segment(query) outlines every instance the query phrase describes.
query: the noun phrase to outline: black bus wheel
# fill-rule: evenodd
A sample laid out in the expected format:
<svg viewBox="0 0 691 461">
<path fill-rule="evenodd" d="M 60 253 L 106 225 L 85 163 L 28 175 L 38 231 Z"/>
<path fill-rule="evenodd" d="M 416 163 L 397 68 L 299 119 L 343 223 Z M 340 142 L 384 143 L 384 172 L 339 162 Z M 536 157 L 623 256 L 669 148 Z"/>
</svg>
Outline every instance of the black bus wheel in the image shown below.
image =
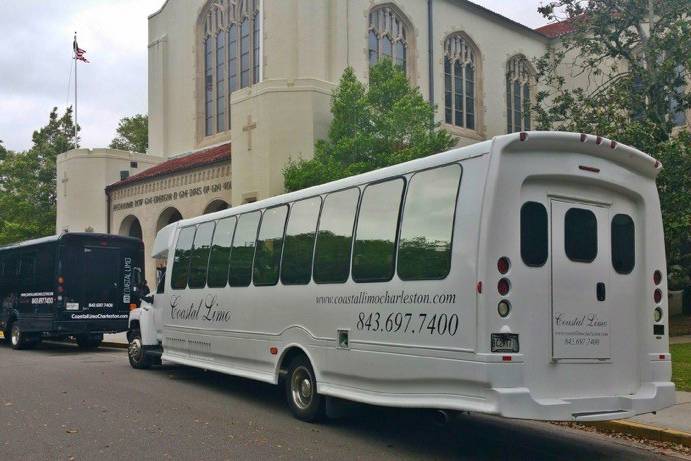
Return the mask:
<svg viewBox="0 0 691 461">
<path fill-rule="evenodd" d="M 76 335 L 76 341 L 79 347 L 83 349 L 94 349 L 99 347 L 102 341 L 102 335 L 90 335 Z"/>
<path fill-rule="evenodd" d="M 316 392 L 316 380 L 313 369 L 307 357 L 300 355 L 292 360 L 289 366 L 285 385 L 286 397 L 291 411 L 296 418 L 308 422 L 316 422 L 322 419 L 325 414 L 325 398 Z"/>
<path fill-rule="evenodd" d="M 20 328 L 15 322 L 10 328 L 10 339 L 12 348 L 16 350 L 24 349 L 27 343 L 24 332 Z"/>
<path fill-rule="evenodd" d="M 138 369 L 147 369 L 151 367 L 152 363 L 151 357 L 146 354 L 143 348 L 140 331 L 137 331 L 132 332 L 128 347 L 128 356 L 131 367 Z"/>
</svg>

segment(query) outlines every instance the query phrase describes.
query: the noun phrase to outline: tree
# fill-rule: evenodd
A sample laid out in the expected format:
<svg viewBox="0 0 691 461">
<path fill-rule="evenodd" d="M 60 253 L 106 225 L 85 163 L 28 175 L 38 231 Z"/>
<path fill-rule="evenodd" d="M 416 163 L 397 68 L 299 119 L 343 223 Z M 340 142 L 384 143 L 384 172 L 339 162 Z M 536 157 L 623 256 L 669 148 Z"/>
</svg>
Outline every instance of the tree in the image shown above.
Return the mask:
<svg viewBox="0 0 691 461">
<path fill-rule="evenodd" d="M 33 133 L 32 146 L 27 152 L 14 152 L 3 149 L 0 159 L 0 224 L 0 244 L 10 243 L 55 233 L 56 205 L 56 159 L 58 154 L 74 148 L 74 126 L 72 116 L 72 109 L 68 108 L 62 116 L 58 115 L 57 108 L 53 108 L 49 116 L 48 124 Z"/>
<path fill-rule="evenodd" d="M 541 90 L 537 93 L 534 113 L 540 129 L 555 129 L 599 134 L 636 147 L 659 159 L 664 167 L 657 181 L 662 207 L 668 265 L 685 265 L 687 273 L 691 275 L 691 262 L 689 256 L 689 231 L 691 227 L 691 202 L 690 198 L 691 164 L 688 133 L 674 136 L 675 115 L 687 110 L 691 102 L 689 89 L 691 56 L 691 29 L 688 0 L 553 0 L 538 9 L 547 19 L 567 21 L 572 30 L 560 38 L 559 43 L 536 62 Z M 569 87 L 565 75 L 569 75 L 587 85 L 577 88 Z"/>
<path fill-rule="evenodd" d="M 112 141 L 109 148 L 131 151 L 142 153 L 146 153 L 148 146 L 148 115 L 137 114 L 131 117 L 125 117 L 120 120 L 116 131 L 117 135 Z"/>
<path fill-rule="evenodd" d="M 368 87 L 358 80 L 352 68 L 347 68 L 332 96 L 331 109 L 333 117 L 327 139 L 316 141 L 314 157 L 310 160 L 291 160 L 283 171 L 286 190 L 292 191 L 414 159 L 443 151 L 454 145 L 455 139 L 445 131 L 440 129 L 434 121 L 434 107 L 425 101 L 418 88 L 411 87 L 404 73 L 391 62 L 386 60 L 370 68 L 370 79 Z"/>
</svg>

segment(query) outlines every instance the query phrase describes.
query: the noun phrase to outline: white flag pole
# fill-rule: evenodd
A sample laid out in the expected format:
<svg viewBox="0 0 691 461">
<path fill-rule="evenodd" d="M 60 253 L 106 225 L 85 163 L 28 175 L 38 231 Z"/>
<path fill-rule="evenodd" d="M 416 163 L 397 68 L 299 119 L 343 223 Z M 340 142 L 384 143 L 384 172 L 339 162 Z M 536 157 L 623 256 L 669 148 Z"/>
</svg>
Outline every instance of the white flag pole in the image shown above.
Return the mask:
<svg viewBox="0 0 691 461">
<path fill-rule="evenodd" d="M 74 141 L 75 149 L 78 148 L 77 139 L 77 60 L 77 51 L 76 30 L 75 32 L 73 46 L 74 59 L 75 63 L 75 96 L 74 119 Z"/>
</svg>

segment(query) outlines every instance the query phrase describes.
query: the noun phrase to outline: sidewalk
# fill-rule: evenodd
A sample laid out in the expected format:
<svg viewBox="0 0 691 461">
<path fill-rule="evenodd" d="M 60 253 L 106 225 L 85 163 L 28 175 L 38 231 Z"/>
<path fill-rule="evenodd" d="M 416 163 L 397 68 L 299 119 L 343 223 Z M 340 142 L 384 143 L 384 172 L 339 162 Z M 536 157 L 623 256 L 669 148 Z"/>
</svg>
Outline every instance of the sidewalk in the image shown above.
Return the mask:
<svg viewBox="0 0 691 461">
<path fill-rule="evenodd" d="M 677 403 L 672 407 L 659 411 L 655 414 L 642 415 L 628 419 L 586 424 L 607 432 L 623 433 L 642 438 L 675 443 L 691 447 L 691 392 L 685 392 L 677 391 L 676 396 Z"/>
</svg>

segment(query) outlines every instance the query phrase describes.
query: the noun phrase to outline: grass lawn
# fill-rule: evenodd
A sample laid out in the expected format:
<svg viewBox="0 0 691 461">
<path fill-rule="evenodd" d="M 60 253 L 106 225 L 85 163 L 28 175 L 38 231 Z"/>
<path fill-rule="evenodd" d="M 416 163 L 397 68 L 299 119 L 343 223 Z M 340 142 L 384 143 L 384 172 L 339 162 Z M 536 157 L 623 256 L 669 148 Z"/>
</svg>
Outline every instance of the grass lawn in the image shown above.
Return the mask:
<svg viewBox="0 0 691 461">
<path fill-rule="evenodd" d="M 670 351 L 672 354 L 672 379 L 676 386 L 677 390 L 691 392 L 691 343 L 686 344 L 678 344 L 670 345 Z"/>
</svg>

